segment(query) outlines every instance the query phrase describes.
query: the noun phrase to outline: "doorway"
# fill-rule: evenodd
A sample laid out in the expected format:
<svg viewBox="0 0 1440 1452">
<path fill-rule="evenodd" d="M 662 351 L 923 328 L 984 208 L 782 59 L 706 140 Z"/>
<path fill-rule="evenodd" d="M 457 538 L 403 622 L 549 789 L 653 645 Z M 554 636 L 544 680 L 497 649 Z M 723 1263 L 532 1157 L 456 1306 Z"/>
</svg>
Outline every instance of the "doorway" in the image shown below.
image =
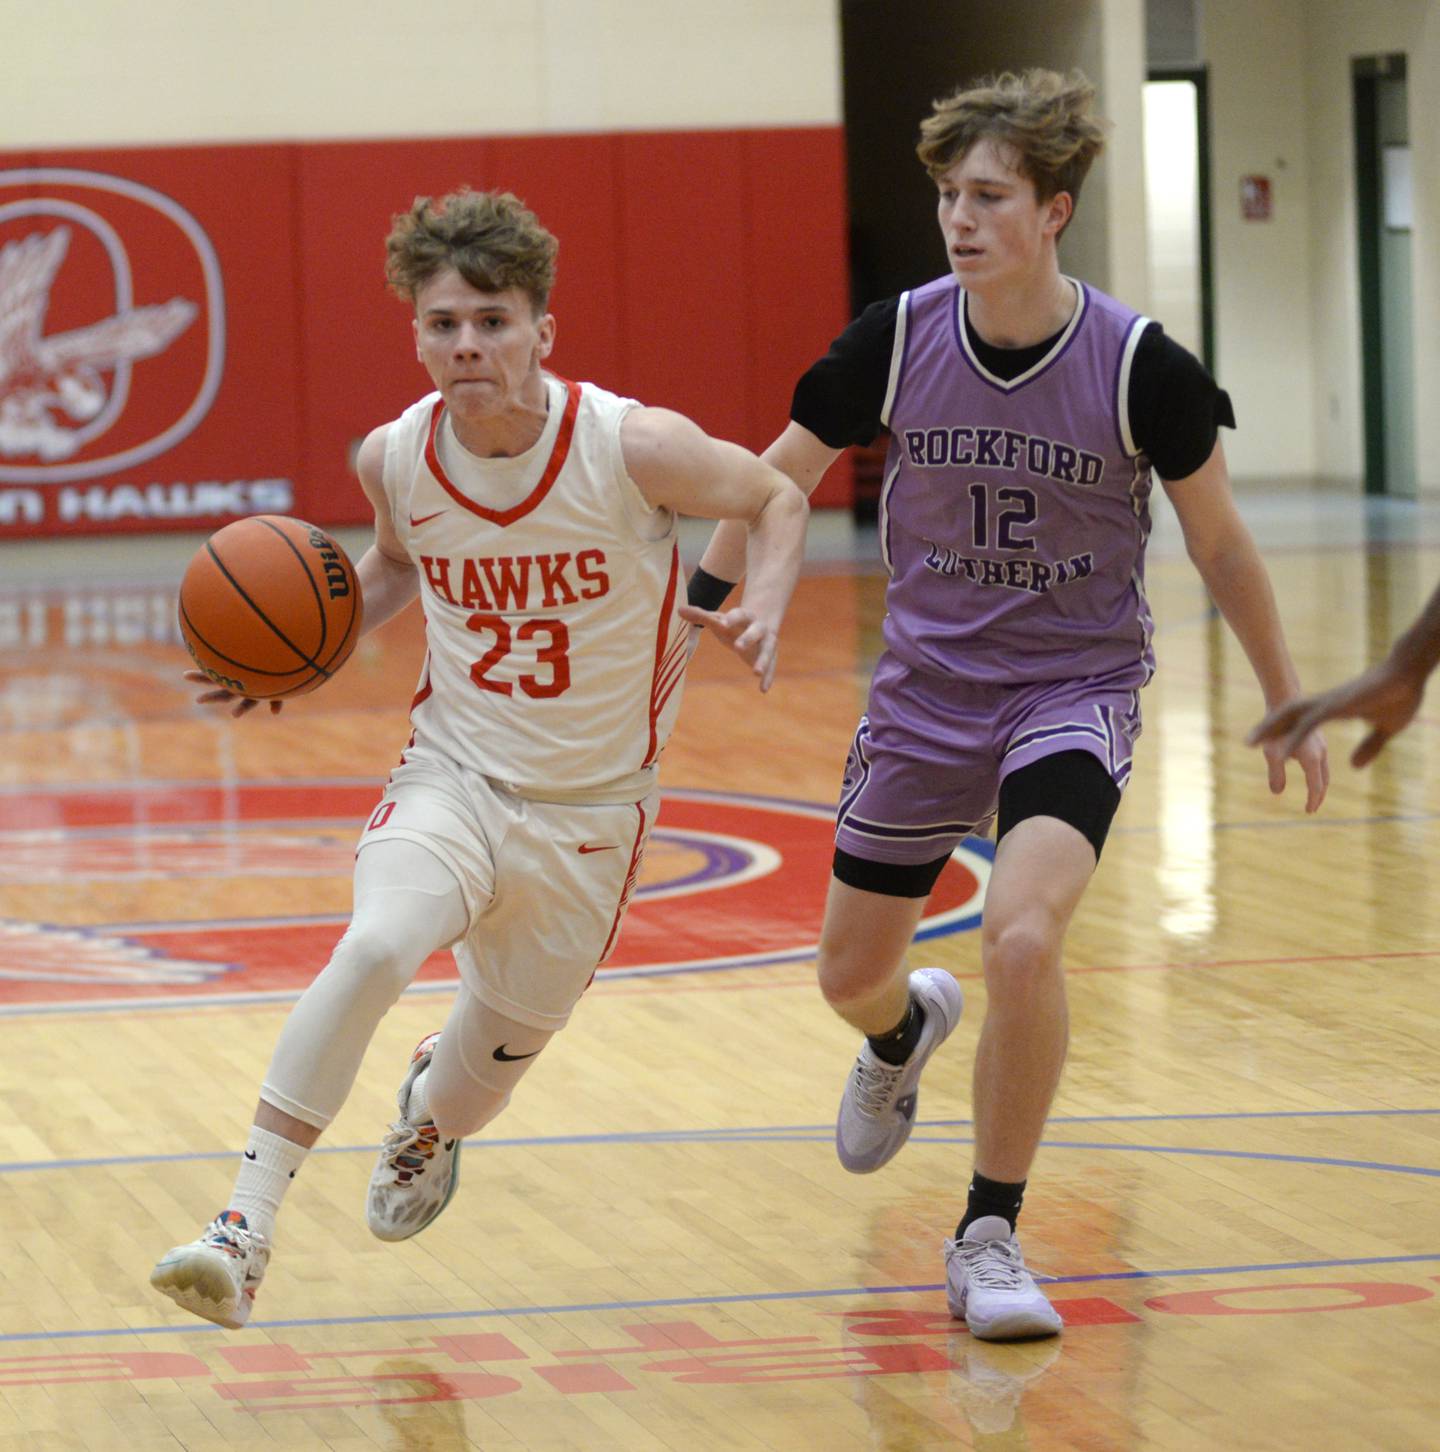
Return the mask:
<svg viewBox="0 0 1440 1452">
<path fill-rule="evenodd" d="M 1415 405 L 1412 331 L 1411 190 L 1406 61 L 1404 54 L 1354 58 L 1352 65 L 1365 457 L 1365 493 L 1412 497 L 1416 495 Z"/>
<path fill-rule="evenodd" d="M 1204 69 L 1151 69 L 1144 91 L 1144 158 L 1146 181 L 1146 216 L 1150 265 L 1149 290 L 1151 311 L 1172 337 L 1201 359 L 1213 374 L 1215 363 L 1215 343 L 1210 214 L 1208 88 Z"/>
</svg>

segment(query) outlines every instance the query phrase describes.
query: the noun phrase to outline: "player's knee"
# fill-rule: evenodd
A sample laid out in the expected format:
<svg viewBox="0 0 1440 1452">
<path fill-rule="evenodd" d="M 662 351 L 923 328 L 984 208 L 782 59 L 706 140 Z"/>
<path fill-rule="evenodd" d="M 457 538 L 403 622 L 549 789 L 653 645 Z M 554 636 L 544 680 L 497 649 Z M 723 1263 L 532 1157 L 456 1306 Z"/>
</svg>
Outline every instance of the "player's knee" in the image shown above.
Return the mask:
<svg viewBox="0 0 1440 1452">
<path fill-rule="evenodd" d="M 985 977 L 989 994 L 1022 1008 L 1039 995 L 1052 991 L 1056 979 L 1061 973 L 1059 936 L 1043 917 L 1026 916 L 987 932 L 983 940 Z"/>
<path fill-rule="evenodd" d="M 393 1003 L 411 982 L 419 966 L 414 949 L 377 923 L 363 923 L 356 920 L 337 944 L 329 967 L 363 986 L 365 991 Z"/>
<path fill-rule="evenodd" d="M 830 1006 L 838 1010 L 873 996 L 888 980 L 889 975 L 883 965 L 838 945 L 822 944 L 817 959 L 817 979 L 822 995 Z"/>
</svg>

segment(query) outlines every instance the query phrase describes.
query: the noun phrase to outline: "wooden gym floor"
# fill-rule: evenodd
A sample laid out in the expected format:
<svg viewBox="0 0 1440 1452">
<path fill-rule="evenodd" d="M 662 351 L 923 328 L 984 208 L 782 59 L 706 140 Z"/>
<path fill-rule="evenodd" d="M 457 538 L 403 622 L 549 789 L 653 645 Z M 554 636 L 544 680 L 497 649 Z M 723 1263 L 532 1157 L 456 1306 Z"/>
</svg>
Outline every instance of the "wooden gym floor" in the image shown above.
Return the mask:
<svg viewBox="0 0 1440 1452">
<path fill-rule="evenodd" d="M 361 1197 L 409 1047 L 441 1018 L 452 966 L 438 958 L 380 1028 L 352 1099 L 293 1189 L 252 1327 L 230 1334 L 189 1319 L 147 1288 L 149 1265 L 223 1206 L 267 1054 L 289 1004 L 342 928 L 352 839 L 403 741 L 421 634 L 409 616 L 367 640 L 337 682 L 272 718 L 232 722 L 191 705 L 171 620 L 173 587 L 194 539 L 9 545 L 0 550 L 0 1264 L 0 1449 L 623 1449 L 633 1452 L 974 1448 L 1122 1452 L 1132 1449 L 1433 1449 L 1440 1423 L 1440 911 L 1432 887 L 1440 854 L 1440 718 L 1427 714 L 1365 774 L 1344 763 L 1357 731 L 1331 731 L 1335 784 L 1320 817 L 1266 794 L 1260 757 L 1240 744 L 1259 702 L 1239 650 L 1215 621 L 1162 506 L 1149 569 L 1160 659 L 1133 782 L 1069 945 L 1073 1052 L 1021 1222 L 1027 1252 L 1069 1323 L 1063 1340 L 1004 1347 L 978 1345 L 945 1316 L 939 1254 L 969 1175 L 969 1064 L 984 1006 L 974 925 L 987 862 L 983 844 L 957 858 L 915 961 L 952 969 L 970 1000 L 960 1030 L 928 1072 L 914 1141 L 882 1175 L 846 1176 L 829 1143 L 836 1099 L 856 1044 L 811 986 L 811 962 L 828 860 L 828 811 L 878 640 L 882 587 L 871 544 L 820 518 L 771 697 L 761 699 L 713 644 L 699 653 L 664 773 L 670 793 L 623 950 L 491 1131 L 467 1147 L 456 1201 L 425 1236 L 389 1247 L 366 1233 Z M 1299 491 L 1246 494 L 1306 682 L 1326 684 L 1361 667 L 1412 617 L 1440 572 L 1440 509 Z"/>
</svg>

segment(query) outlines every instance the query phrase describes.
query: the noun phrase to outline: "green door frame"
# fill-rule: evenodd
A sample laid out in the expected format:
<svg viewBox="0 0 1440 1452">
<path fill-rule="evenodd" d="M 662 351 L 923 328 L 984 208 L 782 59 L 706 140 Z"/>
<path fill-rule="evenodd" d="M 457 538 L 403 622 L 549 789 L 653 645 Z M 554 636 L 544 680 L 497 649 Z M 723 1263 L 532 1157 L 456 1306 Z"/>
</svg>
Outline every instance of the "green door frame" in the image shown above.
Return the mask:
<svg viewBox="0 0 1440 1452">
<path fill-rule="evenodd" d="M 1378 134 L 1378 68 L 1373 57 L 1352 60 L 1353 118 L 1361 356 L 1364 451 L 1364 492 L 1368 495 L 1382 495 L 1387 491 L 1384 425 L 1384 367 L 1382 339 L 1379 225 L 1381 203 Z"/>
<path fill-rule="evenodd" d="M 1382 181 L 1379 135 L 1379 85 L 1382 79 L 1403 79 L 1406 75 L 1406 57 L 1402 54 L 1353 58 L 1351 62 L 1355 174 L 1364 448 L 1364 492 L 1368 495 L 1387 494 L 1387 455 L 1385 433 L 1385 368 L 1382 325 L 1382 287 L 1380 245 Z"/>
</svg>

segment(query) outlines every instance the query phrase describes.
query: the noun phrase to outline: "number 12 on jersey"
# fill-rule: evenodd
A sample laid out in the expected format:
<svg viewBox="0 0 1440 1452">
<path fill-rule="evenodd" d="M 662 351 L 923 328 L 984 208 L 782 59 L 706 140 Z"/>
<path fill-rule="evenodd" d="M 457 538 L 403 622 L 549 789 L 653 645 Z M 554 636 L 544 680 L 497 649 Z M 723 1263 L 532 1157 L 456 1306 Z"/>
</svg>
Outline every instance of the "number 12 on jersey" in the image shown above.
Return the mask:
<svg viewBox="0 0 1440 1452">
<path fill-rule="evenodd" d="M 995 490 L 995 501 L 999 504 L 1009 504 L 1015 507 L 1000 510 L 995 519 L 995 548 L 1010 551 L 1027 551 L 1036 549 L 1035 540 L 1027 536 L 1015 536 L 1014 527 L 1034 524 L 1037 518 L 1037 503 L 1035 494 L 1029 489 L 1006 487 Z M 990 490 L 986 483 L 976 482 L 969 486 L 972 508 L 972 538 L 975 549 L 989 548 L 991 515 Z"/>
</svg>

